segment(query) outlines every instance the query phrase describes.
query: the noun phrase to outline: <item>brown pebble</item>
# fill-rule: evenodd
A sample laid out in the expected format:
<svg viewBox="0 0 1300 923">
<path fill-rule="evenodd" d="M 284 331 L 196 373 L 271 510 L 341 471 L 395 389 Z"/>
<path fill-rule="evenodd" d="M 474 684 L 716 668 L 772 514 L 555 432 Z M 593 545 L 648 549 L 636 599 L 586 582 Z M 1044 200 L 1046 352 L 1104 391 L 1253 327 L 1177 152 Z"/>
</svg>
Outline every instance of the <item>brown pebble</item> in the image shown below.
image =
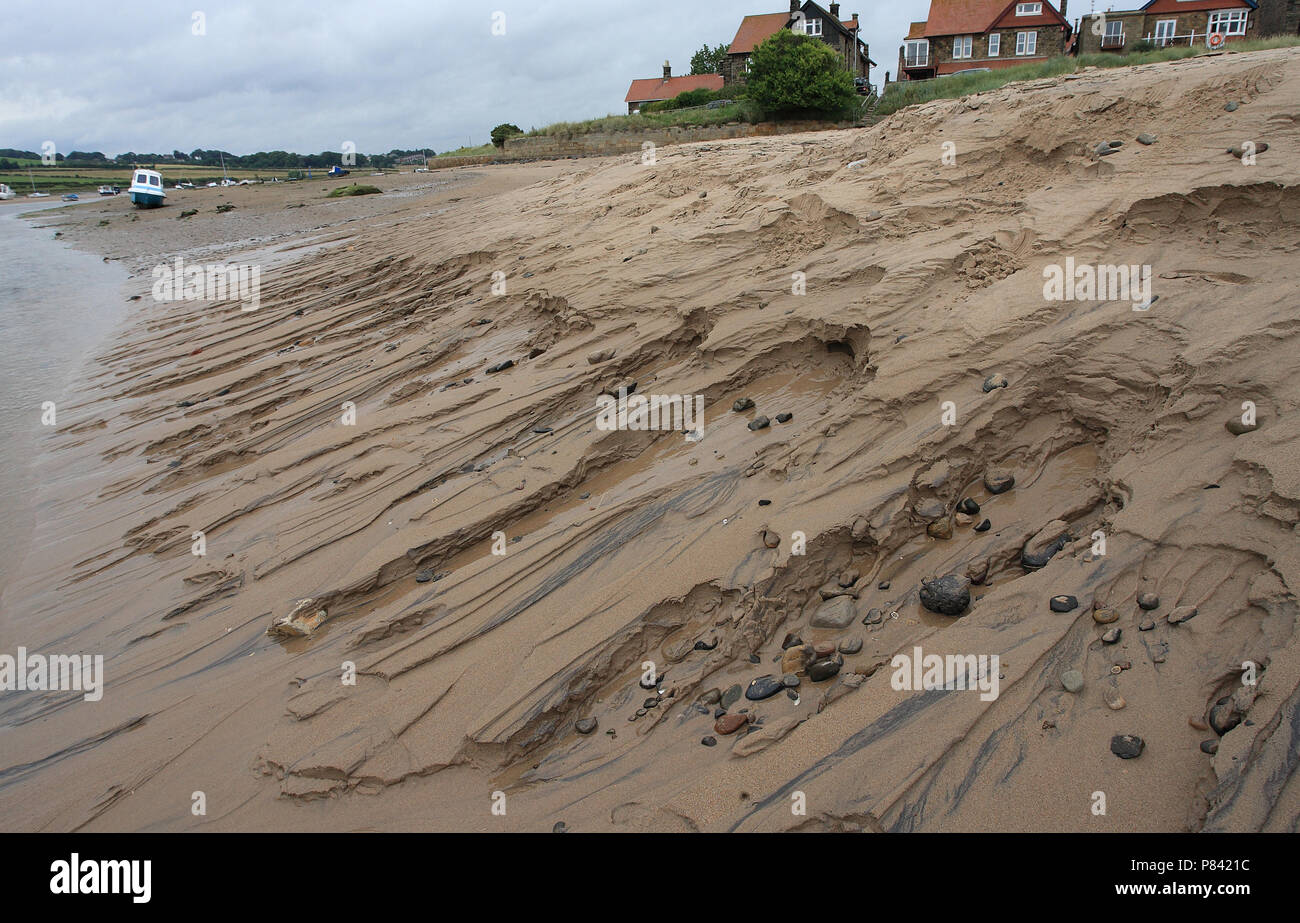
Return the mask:
<svg viewBox="0 0 1300 923">
<path fill-rule="evenodd" d="M 749 720 L 748 715 L 742 714 L 729 714 L 723 716 L 716 721 L 714 727 L 715 732 L 721 735 L 729 735 L 734 733 L 739 730 L 747 724 Z"/>
<path fill-rule="evenodd" d="M 1194 729 L 1203 731 L 1209 729 L 1208 723 L 1203 720 L 1193 717 L 1189 717 L 1188 724 Z"/>
</svg>

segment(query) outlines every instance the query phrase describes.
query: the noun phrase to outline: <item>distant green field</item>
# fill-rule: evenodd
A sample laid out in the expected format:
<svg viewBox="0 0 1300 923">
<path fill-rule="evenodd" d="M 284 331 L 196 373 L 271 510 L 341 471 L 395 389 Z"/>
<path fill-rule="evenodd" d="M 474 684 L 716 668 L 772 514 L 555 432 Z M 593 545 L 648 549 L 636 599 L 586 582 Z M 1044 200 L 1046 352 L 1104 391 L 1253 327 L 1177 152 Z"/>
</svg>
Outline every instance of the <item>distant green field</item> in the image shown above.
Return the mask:
<svg viewBox="0 0 1300 923">
<path fill-rule="evenodd" d="M 8 185 L 19 194 L 31 193 L 34 181 L 37 191 L 58 194 L 91 190 L 100 185 L 118 185 L 124 189 L 130 185 L 132 166 L 99 168 L 54 166 L 50 167 L 34 166 L 30 174 L 25 170 L 20 172 L 8 171 L 0 172 L 0 182 Z M 179 181 L 189 181 L 197 185 L 222 180 L 220 168 L 197 166 L 168 165 L 159 169 L 168 188 Z M 285 178 L 290 171 L 284 170 L 231 169 L 226 170 L 231 180 Z M 325 177 L 325 169 L 313 170 L 313 179 Z M 301 172 L 305 178 L 306 169 Z"/>
<path fill-rule="evenodd" d="M 432 160 L 448 157 L 481 156 L 493 154 L 497 150 L 493 144 L 488 143 L 483 145 L 463 147 L 452 151 L 448 151 L 437 155 Z"/>
</svg>

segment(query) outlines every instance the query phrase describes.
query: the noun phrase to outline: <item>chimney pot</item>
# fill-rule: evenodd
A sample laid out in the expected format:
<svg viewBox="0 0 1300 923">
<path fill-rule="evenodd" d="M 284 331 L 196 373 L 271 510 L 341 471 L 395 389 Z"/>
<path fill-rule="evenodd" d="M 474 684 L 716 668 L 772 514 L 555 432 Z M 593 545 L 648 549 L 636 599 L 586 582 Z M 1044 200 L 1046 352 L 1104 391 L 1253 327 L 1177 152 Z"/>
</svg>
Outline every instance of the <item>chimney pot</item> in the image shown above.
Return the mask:
<svg viewBox="0 0 1300 923">
<path fill-rule="evenodd" d="M 790 12 L 793 13 L 800 11 L 800 6 L 799 0 L 790 0 Z"/>
<path fill-rule="evenodd" d="M 671 78 L 671 70 L 670 63 L 665 60 L 663 70 L 663 77 L 665 81 Z"/>
<path fill-rule="evenodd" d="M 1066 15 L 1068 0 L 1061 0 L 1060 9 L 1060 14 L 1063 19 L 1066 18 Z"/>
<path fill-rule="evenodd" d="M 840 3 L 831 3 L 829 6 L 829 11 L 832 17 L 838 21 L 840 14 Z"/>
</svg>

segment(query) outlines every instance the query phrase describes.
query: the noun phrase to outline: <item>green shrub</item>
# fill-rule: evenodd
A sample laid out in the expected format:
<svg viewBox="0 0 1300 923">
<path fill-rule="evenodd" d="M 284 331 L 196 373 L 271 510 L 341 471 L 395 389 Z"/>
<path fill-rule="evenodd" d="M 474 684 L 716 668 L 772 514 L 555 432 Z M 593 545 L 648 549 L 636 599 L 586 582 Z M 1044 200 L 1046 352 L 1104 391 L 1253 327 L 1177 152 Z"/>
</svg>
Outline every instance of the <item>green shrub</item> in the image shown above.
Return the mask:
<svg viewBox="0 0 1300 923">
<path fill-rule="evenodd" d="M 827 44 L 815 38 L 782 29 L 756 47 L 750 59 L 750 70 L 747 80 L 748 98 L 766 112 L 787 115 L 843 116 L 851 111 L 856 99 L 854 81 L 839 57 Z"/>
<path fill-rule="evenodd" d="M 1151 41 L 1143 39 L 1135 42 L 1131 49 L 1132 52 L 1139 53 L 1153 51 L 1157 46 Z"/>
<path fill-rule="evenodd" d="M 491 130 L 490 137 L 493 144 L 499 148 L 503 148 L 505 142 L 508 138 L 520 136 L 525 133 L 522 129 L 515 125 L 507 123 L 503 123 L 495 127 Z"/>
</svg>

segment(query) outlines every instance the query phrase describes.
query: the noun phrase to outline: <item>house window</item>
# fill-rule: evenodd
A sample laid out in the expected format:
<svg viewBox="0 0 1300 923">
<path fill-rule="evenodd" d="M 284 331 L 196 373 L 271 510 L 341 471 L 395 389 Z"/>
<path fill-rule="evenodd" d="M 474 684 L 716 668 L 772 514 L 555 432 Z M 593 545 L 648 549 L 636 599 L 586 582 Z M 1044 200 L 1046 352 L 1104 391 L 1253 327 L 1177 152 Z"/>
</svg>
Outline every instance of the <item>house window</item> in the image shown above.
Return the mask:
<svg viewBox="0 0 1300 923">
<path fill-rule="evenodd" d="M 1016 7 L 1016 15 L 1021 16 L 1040 15 L 1042 11 L 1042 4 L 1039 2 L 1031 3 L 1018 3 Z"/>
<path fill-rule="evenodd" d="M 811 36 L 822 36 L 822 21 L 819 19 L 809 19 L 805 20 L 804 29 L 805 34 Z"/>
<path fill-rule="evenodd" d="M 905 42 L 904 53 L 904 68 L 929 67 L 928 54 L 928 40 L 910 40 Z"/>
<path fill-rule="evenodd" d="M 1210 14 L 1208 22 L 1208 31 L 1212 34 L 1216 32 L 1225 35 L 1245 35 L 1247 23 L 1247 10 L 1234 10 L 1232 11 L 1219 11 Z"/>
<path fill-rule="evenodd" d="M 1156 44 L 1161 46 L 1170 45 L 1176 34 L 1176 19 L 1157 21 L 1154 36 Z"/>
<path fill-rule="evenodd" d="M 972 58 L 973 38 L 970 34 L 963 36 L 958 36 L 954 39 L 952 57 L 956 59 Z"/>
<path fill-rule="evenodd" d="M 1035 54 L 1036 50 L 1036 45 L 1037 31 L 1029 32 L 1017 32 L 1016 54 L 1022 56 Z"/>
<path fill-rule="evenodd" d="M 997 57 L 1000 53 L 1000 33 L 993 33 L 988 36 L 988 57 Z"/>
</svg>

